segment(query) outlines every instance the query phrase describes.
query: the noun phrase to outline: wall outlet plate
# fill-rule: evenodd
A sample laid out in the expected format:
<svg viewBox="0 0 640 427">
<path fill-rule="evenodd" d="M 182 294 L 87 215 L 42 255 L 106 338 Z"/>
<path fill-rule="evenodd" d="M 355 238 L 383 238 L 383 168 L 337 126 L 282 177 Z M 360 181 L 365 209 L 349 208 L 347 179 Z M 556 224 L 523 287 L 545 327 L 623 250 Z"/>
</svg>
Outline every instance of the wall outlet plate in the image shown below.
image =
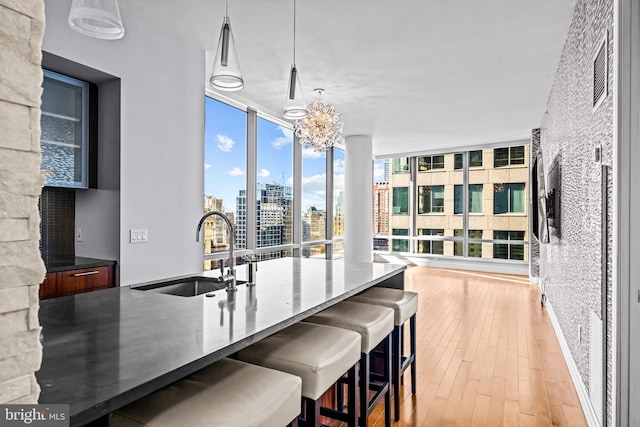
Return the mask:
<svg viewBox="0 0 640 427">
<path fill-rule="evenodd" d="M 130 243 L 144 243 L 148 242 L 148 229 L 130 229 Z"/>
<path fill-rule="evenodd" d="M 83 228 L 81 227 L 77 227 L 76 232 L 76 241 L 78 242 L 82 242 L 83 240 Z"/>
</svg>

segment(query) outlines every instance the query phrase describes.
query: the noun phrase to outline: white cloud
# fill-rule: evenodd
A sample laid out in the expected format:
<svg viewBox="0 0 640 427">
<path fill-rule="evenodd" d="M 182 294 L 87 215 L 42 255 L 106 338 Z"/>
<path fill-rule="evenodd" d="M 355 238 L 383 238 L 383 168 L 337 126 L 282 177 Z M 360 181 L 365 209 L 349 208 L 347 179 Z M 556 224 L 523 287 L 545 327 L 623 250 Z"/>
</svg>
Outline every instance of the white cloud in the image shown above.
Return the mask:
<svg viewBox="0 0 640 427">
<path fill-rule="evenodd" d="M 345 171 L 345 161 L 342 159 L 334 159 L 334 173 L 344 173 Z"/>
<path fill-rule="evenodd" d="M 218 141 L 217 146 L 217 147 L 220 151 L 227 152 L 231 152 L 232 149 L 235 143 L 231 138 L 225 135 L 216 134 L 218 135 L 216 137 Z"/>
<path fill-rule="evenodd" d="M 303 177 L 302 181 L 303 185 L 303 192 L 312 194 L 318 196 L 325 197 L 326 193 L 326 174 L 320 174 L 307 177 Z"/>
<path fill-rule="evenodd" d="M 285 128 L 281 126 L 278 126 L 278 129 L 282 132 L 282 136 L 276 138 L 271 144 L 274 148 L 279 149 L 293 142 L 293 130 Z"/>
<path fill-rule="evenodd" d="M 260 172 L 257 173 L 257 176 L 260 177 L 266 177 L 270 176 L 270 171 L 267 171 L 269 170 L 263 168 Z"/>
<path fill-rule="evenodd" d="M 238 167 L 235 167 L 233 168 L 227 172 L 229 175 L 234 176 L 239 176 L 243 175 L 243 171 Z"/>
<path fill-rule="evenodd" d="M 310 148 L 303 148 L 303 152 L 302 154 L 303 158 L 323 158 L 327 155 L 326 154 L 325 152 L 317 152 Z"/>
<path fill-rule="evenodd" d="M 345 187 L 345 175 L 343 174 L 334 174 L 334 198 L 337 198 L 340 191 L 344 191 Z"/>
<path fill-rule="evenodd" d="M 211 168 L 211 165 L 206 163 L 204 165 L 204 169 L 206 170 Z"/>
</svg>

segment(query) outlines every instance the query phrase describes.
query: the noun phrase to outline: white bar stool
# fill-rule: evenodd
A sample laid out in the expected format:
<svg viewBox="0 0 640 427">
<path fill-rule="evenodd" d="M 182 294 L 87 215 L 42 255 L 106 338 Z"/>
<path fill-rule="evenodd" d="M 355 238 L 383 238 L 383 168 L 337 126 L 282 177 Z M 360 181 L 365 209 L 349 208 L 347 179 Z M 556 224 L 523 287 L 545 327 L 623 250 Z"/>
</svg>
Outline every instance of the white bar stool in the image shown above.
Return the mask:
<svg viewBox="0 0 640 427">
<path fill-rule="evenodd" d="M 109 427 L 137 427 L 142 426 L 165 427 L 187 426 L 192 427 L 251 427 L 269 427 L 291 425 L 297 425 L 297 417 L 300 412 L 301 379 L 296 376 L 235 360 L 225 358 L 189 376 L 134 402 L 110 414 L 109 419 Z"/>
<path fill-rule="evenodd" d="M 303 416 L 300 421 L 303 425 L 320 426 L 320 416 L 325 416 L 345 422 L 350 426 L 357 427 L 357 393 L 356 364 L 360 358 L 361 336 L 355 332 L 328 326 L 299 322 L 238 352 L 237 357 L 241 360 L 296 375 L 302 378 L 302 398 L 304 406 Z M 346 374 L 350 402 L 346 414 L 341 407 L 337 409 L 321 407 L 319 399 L 335 383 Z"/>
<path fill-rule="evenodd" d="M 351 301 L 388 307 L 394 309 L 394 323 L 392 359 L 392 376 L 394 391 L 394 420 L 399 421 L 400 394 L 399 389 L 401 380 L 406 369 L 411 365 L 411 382 L 412 394 L 416 395 L 416 314 L 418 307 L 418 293 L 397 289 L 374 287 L 348 299 Z M 410 320 L 410 354 L 403 356 L 403 326 L 407 320 Z"/>
<path fill-rule="evenodd" d="M 384 397 L 385 411 L 385 426 L 389 427 L 391 423 L 390 385 L 391 381 L 391 334 L 394 328 L 394 311 L 386 307 L 347 301 L 343 301 L 316 314 L 306 319 L 305 322 L 317 323 L 351 330 L 359 333 L 362 339 L 360 362 L 360 426 L 367 427 L 367 417 L 382 397 Z M 381 382 L 370 382 L 370 354 L 382 342 L 384 364 Z M 368 396 L 370 388 L 376 392 L 370 400 Z"/>
</svg>

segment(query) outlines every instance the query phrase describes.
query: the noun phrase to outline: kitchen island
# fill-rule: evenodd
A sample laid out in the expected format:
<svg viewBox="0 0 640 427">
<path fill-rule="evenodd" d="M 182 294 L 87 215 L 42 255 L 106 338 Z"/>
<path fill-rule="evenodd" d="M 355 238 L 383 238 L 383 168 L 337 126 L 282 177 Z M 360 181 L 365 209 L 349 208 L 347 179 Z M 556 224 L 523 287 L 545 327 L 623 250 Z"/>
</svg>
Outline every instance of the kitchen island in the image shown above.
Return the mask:
<svg viewBox="0 0 640 427">
<path fill-rule="evenodd" d="M 82 425 L 151 393 L 251 344 L 372 286 L 403 287 L 405 266 L 370 263 L 346 263 L 342 260 L 332 261 L 317 259 L 283 258 L 258 263 L 256 286 L 238 285 L 237 292 L 216 291 L 213 296 L 202 295 L 186 297 L 137 290 L 133 287 L 122 287 L 41 301 L 40 320 L 43 330 L 43 363 L 36 375 L 41 388 L 40 404 L 70 404 L 71 425 Z M 238 279 L 246 278 L 246 266 L 237 266 Z M 205 276 L 216 277 L 219 272 L 204 272 Z"/>
</svg>

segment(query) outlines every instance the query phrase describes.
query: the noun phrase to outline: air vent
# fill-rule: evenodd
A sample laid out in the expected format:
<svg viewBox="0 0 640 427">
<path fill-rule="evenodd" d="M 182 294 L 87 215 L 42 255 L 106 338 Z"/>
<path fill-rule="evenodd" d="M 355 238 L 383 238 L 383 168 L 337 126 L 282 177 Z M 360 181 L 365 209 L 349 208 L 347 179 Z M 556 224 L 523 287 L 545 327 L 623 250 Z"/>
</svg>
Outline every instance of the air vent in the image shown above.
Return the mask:
<svg viewBox="0 0 640 427">
<path fill-rule="evenodd" d="M 594 58 L 593 65 L 593 105 L 594 109 L 598 107 L 599 103 L 607 96 L 607 77 L 608 73 L 607 54 L 607 37 L 605 36 L 603 41 L 602 41 Z"/>
</svg>

